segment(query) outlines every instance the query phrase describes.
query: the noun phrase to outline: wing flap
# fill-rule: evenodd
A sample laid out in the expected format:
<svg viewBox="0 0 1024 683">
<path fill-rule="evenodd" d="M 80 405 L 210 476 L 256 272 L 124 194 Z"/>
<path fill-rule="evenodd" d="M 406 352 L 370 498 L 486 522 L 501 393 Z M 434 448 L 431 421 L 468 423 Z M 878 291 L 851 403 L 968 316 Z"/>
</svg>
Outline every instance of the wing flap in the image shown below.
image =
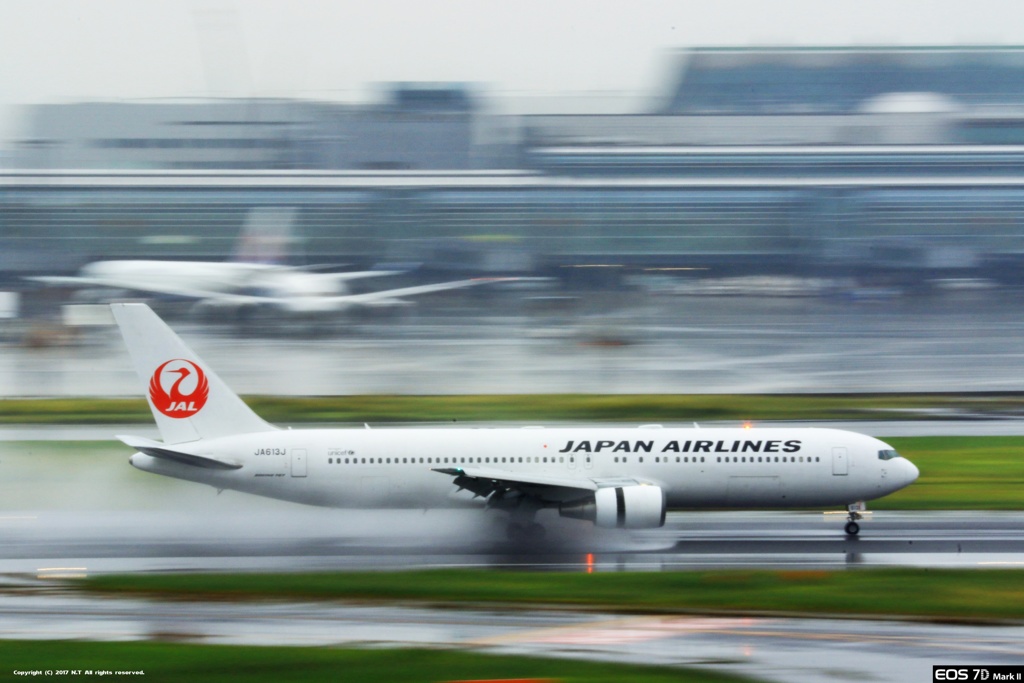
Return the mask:
<svg viewBox="0 0 1024 683">
<path fill-rule="evenodd" d="M 432 468 L 437 472 L 455 477 L 454 482 L 459 488 L 468 490 L 478 496 L 487 497 L 497 492 L 515 490 L 532 497 L 544 500 L 558 501 L 576 498 L 599 489 L 598 484 L 589 479 L 551 476 L 540 474 L 529 474 L 489 468 L 456 468 Z"/>
<path fill-rule="evenodd" d="M 146 455 L 187 465 L 208 469 L 234 470 L 243 467 L 240 463 L 207 455 L 201 455 L 180 450 L 179 448 L 172 449 L 165 444 L 140 437 L 126 436 L 116 436 L 120 441 Z"/>
</svg>

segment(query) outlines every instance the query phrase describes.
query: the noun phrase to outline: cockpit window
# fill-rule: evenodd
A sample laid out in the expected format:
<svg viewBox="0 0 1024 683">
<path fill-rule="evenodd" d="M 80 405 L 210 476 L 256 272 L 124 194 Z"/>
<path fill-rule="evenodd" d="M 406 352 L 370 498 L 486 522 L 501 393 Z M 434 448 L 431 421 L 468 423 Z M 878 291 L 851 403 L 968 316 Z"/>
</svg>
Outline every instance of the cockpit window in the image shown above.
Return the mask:
<svg viewBox="0 0 1024 683">
<path fill-rule="evenodd" d="M 878 458 L 881 460 L 889 460 L 901 457 L 896 450 L 880 450 L 878 453 Z"/>
</svg>

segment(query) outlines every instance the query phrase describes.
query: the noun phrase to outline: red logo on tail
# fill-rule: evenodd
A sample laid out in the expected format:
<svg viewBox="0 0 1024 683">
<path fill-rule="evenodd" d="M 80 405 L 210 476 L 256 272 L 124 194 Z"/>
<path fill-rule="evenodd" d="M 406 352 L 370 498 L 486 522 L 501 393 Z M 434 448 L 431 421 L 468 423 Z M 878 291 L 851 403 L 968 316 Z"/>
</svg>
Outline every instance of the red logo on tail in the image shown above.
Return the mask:
<svg viewBox="0 0 1024 683">
<path fill-rule="evenodd" d="M 206 403 L 209 393 L 209 384 L 205 374 L 199 366 L 190 361 L 182 359 L 173 359 L 164 363 L 157 368 L 151 379 L 149 387 L 149 396 L 152 403 L 160 413 L 172 418 L 186 418 L 197 414 Z M 172 382 L 168 391 L 164 389 L 166 382 Z"/>
</svg>

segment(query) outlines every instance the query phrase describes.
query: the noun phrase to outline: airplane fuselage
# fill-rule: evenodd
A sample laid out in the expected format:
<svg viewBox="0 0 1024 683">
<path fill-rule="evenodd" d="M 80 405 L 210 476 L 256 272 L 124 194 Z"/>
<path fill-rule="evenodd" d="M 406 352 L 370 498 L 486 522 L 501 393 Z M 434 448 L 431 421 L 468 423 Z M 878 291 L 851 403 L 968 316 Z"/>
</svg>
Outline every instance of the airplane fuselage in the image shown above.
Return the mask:
<svg viewBox="0 0 1024 683">
<path fill-rule="evenodd" d="M 919 474 L 911 462 L 897 456 L 886 443 L 862 434 L 830 429 L 800 428 L 632 428 L 563 427 L 552 428 L 443 429 L 439 428 L 283 430 L 253 433 L 186 444 L 190 451 L 241 465 L 233 470 L 203 469 L 136 452 L 130 462 L 141 470 L 283 500 L 328 507 L 429 508 L 483 503 L 470 492 L 453 487 L 451 477 L 434 470 L 482 470 L 495 473 L 496 478 L 533 476 L 574 481 L 600 481 L 607 485 L 620 479 L 661 487 L 669 509 L 716 508 L 778 508 L 846 505 L 885 496 L 910 484 Z M 582 496 L 579 490 L 551 488 L 544 495 L 545 505 L 557 505 Z"/>
<path fill-rule="evenodd" d="M 248 263 L 144 260 L 96 261 L 82 268 L 82 275 L 105 283 L 109 286 L 148 291 L 211 293 L 235 294 L 258 293 L 281 297 L 325 297 L 345 294 L 348 290 L 337 277 L 318 273 L 306 272 L 280 265 Z"/>
</svg>

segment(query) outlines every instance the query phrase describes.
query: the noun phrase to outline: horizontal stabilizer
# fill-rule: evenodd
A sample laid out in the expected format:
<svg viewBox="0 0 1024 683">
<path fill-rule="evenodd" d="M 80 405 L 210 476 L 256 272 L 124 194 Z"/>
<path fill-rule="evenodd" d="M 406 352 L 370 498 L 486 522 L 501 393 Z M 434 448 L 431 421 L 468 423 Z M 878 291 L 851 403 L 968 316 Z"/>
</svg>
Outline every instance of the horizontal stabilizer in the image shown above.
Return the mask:
<svg viewBox="0 0 1024 683">
<path fill-rule="evenodd" d="M 120 441 L 142 453 L 155 458 L 173 461 L 182 464 L 209 469 L 235 470 L 241 468 L 242 464 L 205 455 L 200 455 L 170 448 L 165 444 L 140 437 L 128 436 L 116 436 Z"/>
</svg>

